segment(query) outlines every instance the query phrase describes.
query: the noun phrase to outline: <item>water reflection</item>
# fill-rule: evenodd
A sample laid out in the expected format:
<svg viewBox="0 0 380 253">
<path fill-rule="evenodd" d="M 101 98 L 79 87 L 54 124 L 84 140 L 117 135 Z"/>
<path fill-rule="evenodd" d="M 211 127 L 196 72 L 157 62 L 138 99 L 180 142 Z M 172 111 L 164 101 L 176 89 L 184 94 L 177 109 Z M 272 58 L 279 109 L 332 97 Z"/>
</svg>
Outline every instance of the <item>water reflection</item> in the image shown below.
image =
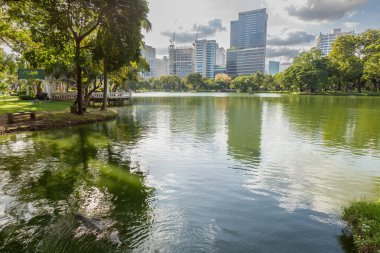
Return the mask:
<svg viewBox="0 0 380 253">
<path fill-rule="evenodd" d="M 227 113 L 228 123 L 228 141 L 227 141 L 229 153 L 234 159 L 245 162 L 245 168 L 255 169 L 260 161 L 261 150 L 260 149 L 262 125 L 262 102 L 258 99 L 254 99 L 251 97 L 232 97 L 229 102 Z"/>
<path fill-rule="evenodd" d="M 129 118 L 122 123 L 100 124 L 89 127 L 82 127 L 48 133 L 36 133 L 8 136 L 1 140 L 0 150 L 2 159 L 0 167 L 1 197 L 0 252 L 104 252 L 132 250 L 136 241 L 141 240 L 148 235 L 150 219 L 149 199 L 154 191 L 144 185 L 144 175 L 131 173 L 131 170 L 139 170 L 131 166 L 129 158 L 121 158 L 122 153 L 118 152 L 122 144 L 117 140 L 122 134 L 124 142 L 135 142 L 142 130 L 133 118 Z M 93 217 L 100 218 L 106 230 L 101 234 L 90 231 L 75 220 L 73 214 L 78 212 Z M 117 247 L 109 240 L 109 233 L 118 232 L 123 246 Z M 131 131 L 119 133 L 127 128 Z"/>
<path fill-rule="evenodd" d="M 14 252 L 37 251 L 44 252 L 131 252 L 338 252 L 342 250 L 337 239 L 341 232 L 339 216 L 340 208 L 352 199 L 380 194 L 380 160 L 379 101 L 371 98 L 287 96 L 272 95 L 248 96 L 217 94 L 171 94 L 154 97 L 144 96 L 136 99 L 134 106 L 119 109 L 119 118 L 115 121 L 65 130 L 9 135 L 0 139 L 0 252 Z M 74 219 L 72 214 L 77 212 L 100 218 L 106 228 L 105 233 L 97 234 L 89 231 Z M 119 248 L 110 242 L 109 235 L 117 230 L 122 244 Z"/>
</svg>

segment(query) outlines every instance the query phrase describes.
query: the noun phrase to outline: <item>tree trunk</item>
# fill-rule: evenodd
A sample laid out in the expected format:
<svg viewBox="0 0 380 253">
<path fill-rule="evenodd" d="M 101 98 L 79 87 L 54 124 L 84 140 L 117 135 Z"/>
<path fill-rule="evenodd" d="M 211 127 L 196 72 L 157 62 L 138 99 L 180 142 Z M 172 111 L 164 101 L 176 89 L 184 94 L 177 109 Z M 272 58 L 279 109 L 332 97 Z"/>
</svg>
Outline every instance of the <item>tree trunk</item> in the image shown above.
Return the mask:
<svg viewBox="0 0 380 253">
<path fill-rule="evenodd" d="M 362 91 L 361 82 L 360 77 L 357 81 L 357 89 L 358 93 L 361 93 Z"/>
<path fill-rule="evenodd" d="M 103 99 L 101 109 L 101 111 L 104 111 L 106 109 L 107 101 L 108 82 L 107 64 L 107 63 L 106 59 L 105 61 L 104 59 L 104 82 Z"/>
<path fill-rule="evenodd" d="M 77 83 L 77 100 L 78 114 L 82 115 L 83 114 L 82 99 L 82 68 L 80 64 L 80 41 L 81 40 L 77 39 L 76 40 L 75 59 L 77 79 L 76 81 Z"/>
</svg>

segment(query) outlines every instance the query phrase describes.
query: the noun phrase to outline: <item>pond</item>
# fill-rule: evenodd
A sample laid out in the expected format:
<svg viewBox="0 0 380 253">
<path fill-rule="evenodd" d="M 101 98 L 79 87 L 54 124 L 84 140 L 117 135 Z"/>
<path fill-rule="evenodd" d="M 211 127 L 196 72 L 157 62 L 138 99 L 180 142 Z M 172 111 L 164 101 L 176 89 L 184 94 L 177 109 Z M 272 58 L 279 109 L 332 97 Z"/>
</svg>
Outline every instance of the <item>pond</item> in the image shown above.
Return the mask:
<svg viewBox="0 0 380 253">
<path fill-rule="evenodd" d="M 39 132 L 22 133 L 0 137 L 0 252 L 229 252 L 350 252 L 350 244 L 342 235 L 343 224 L 339 217 L 341 208 L 356 199 L 380 196 L 380 99 L 375 97 L 302 96 L 265 94 L 243 95 L 216 93 L 201 94 L 181 93 L 149 93 L 136 96 L 133 106 L 118 108 L 119 117 L 114 121 L 71 128 Z M 75 218 L 76 213 L 95 218 L 103 225 L 103 233 L 91 230 Z"/>
</svg>

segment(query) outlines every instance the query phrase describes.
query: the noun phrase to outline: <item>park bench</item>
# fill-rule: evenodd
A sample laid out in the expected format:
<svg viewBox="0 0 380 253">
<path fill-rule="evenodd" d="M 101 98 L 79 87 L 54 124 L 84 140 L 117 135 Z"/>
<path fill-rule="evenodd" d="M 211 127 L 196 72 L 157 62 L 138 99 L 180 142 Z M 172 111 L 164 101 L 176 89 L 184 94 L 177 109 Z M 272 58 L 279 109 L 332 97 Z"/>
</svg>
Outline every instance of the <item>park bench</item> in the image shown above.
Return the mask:
<svg viewBox="0 0 380 253">
<path fill-rule="evenodd" d="M 36 112 L 32 111 L 27 111 L 25 112 L 8 113 L 7 114 L 8 118 L 8 122 L 11 124 L 15 122 L 15 118 L 18 117 L 28 115 L 30 116 L 30 120 L 36 120 Z"/>
</svg>

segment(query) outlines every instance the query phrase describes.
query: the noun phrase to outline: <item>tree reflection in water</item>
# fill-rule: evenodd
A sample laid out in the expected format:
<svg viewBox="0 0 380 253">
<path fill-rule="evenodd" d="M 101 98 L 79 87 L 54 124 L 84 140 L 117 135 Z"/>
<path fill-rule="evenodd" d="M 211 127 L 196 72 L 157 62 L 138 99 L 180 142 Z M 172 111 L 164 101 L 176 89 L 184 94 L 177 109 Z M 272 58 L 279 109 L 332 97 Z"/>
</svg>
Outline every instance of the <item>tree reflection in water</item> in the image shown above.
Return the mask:
<svg viewBox="0 0 380 253">
<path fill-rule="evenodd" d="M 45 133 L 40 132 L 8 136 L 0 141 L 0 153 L 2 161 L 0 165 L 1 201 L 4 210 L 0 210 L 0 252 L 100 252 L 129 251 L 133 249 L 136 242 L 143 239 L 148 233 L 151 220 L 149 206 L 149 200 L 154 191 L 144 185 L 145 175 L 130 172 L 138 169 L 135 165 L 131 165 L 127 152 L 117 152 L 121 149 L 127 150 L 125 143 L 136 142 L 144 129 L 131 117 L 123 121 L 101 124 Z M 104 233 L 96 233 L 88 229 L 75 220 L 73 214 L 79 212 L 87 216 L 100 218 L 105 228 Z M 122 244 L 118 246 L 112 243 L 109 237 L 110 233 L 118 233 Z"/>
</svg>

